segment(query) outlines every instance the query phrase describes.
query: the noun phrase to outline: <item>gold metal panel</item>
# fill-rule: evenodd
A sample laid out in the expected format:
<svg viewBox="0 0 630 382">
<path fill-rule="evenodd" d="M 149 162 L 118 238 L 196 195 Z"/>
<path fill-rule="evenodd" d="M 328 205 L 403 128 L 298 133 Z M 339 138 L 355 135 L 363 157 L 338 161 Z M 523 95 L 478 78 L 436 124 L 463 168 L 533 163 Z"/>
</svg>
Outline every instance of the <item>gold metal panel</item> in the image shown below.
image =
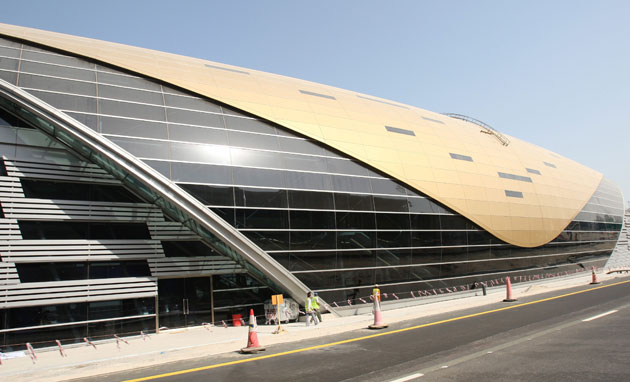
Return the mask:
<svg viewBox="0 0 630 382">
<path fill-rule="evenodd" d="M 0 24 L 0 34 L 22 39 L 83 56 L 166 82 L 254 114 L 335 148 L 382 171 L 446 205 L 506 242 L 527 247 L 542 245 L 553 239 L 580 211 L 594 192 L 602 178 L 600 173 L 532 144 L 510 137 L 510 146 L 504 146 L 493 136 L 481 133 L 478 126 L 404 104 L 333 87 L 244 68 L 107 42 L 14 26 Z M 499 178 L 497 171 L 531 177 L 532 183 Z M 413 131 L 415 136 L 393 133 L 386 130 L 385 125 Z M 451 159 L 449 152 L 472 156 L 473 162 Z M 335 100 L 299 93 L 300 89 L 335 97 Z M 505 189 L 523 192 L 523 198 L 506 197 Z M 526 173 L 526 167 L 539 170 L 542 175 Z M 241 73 L 209 67 L 205 64 L 245 72 Z M 556 168 L 547 167 L 544 162 L 555 163 Z M 421 117 L 442 121 L 437 123 Z"/>
</svg>

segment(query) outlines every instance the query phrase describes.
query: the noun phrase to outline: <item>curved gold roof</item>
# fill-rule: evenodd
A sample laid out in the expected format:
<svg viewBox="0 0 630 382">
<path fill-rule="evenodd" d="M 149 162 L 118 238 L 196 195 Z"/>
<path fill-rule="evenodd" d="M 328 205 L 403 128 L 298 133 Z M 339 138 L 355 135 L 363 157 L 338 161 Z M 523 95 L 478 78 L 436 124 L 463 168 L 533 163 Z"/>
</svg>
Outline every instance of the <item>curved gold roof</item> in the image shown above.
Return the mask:
<svg viewBox="0 0 630 382">
<path fill-rule="evenodd" d="M 525 247 L 542 245 L 555 238 L 581 210 L 594 192 L 602 178 L 601 174 L 562 156 L 512 137 L 508 146 L 503 146 L 495 136 L 480 132 L 479 126 L 411 106 L 329 86 L 248 69 L 141 48 L 27 28 L 0 24 L 0 34 L 29 41 L 100 61 L 169 83 L 235 107 L 279 124 L 337 149 L 388 174 L 451 208 L 506 242 Z M 531 178 L 532 182 L 499 176 L 499 172 Z M 472 157 L 473 161 L 452 159 L 451 153 Z M 523 198 L 507 196 L 506 190 L 521 192 Z M 540 175 L 527 172 L 527 168 L 540 171 Z M 404 129 L 406 134 L 389 131 Z"/>
</svg>

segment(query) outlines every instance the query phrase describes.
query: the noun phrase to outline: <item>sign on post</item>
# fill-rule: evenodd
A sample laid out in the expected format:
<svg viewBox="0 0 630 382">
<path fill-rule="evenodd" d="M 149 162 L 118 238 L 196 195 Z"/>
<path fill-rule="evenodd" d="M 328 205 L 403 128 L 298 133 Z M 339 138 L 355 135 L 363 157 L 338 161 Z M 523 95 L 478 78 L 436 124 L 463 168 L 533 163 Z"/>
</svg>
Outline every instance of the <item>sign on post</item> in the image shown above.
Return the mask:
<svg viewBox="0 0 630 382">
<path fill-rule="evenodd" d="M 282 328 L 281 323 L 281 307 L 284 303 L 283 297 L 282 293 L 277 295 L 272 295 L 272 304 L 276 306 L 276 315 L 278 322 L 278 328 L 273 332 L 271 333 L 276 334 L 281 334 L 285 332 L 287 332 Z"/>
</svg>

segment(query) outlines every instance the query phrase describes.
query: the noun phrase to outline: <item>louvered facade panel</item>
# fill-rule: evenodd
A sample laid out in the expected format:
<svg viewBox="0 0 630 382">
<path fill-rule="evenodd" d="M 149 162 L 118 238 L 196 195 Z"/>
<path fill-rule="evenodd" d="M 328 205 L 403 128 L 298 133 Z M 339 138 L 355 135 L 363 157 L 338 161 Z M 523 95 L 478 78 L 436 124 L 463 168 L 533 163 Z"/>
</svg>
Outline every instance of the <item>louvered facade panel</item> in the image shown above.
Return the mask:
<svg viewBox="0 0 630 382">
<path fill-rule="evenodd" d="M 14 263 L 6 262 L 0 262 L 0 285 L 4 285 L 17 284 L 20 282 L 16 268 Z"/>
<path fill-rule="evenodd" d="M 149 221 L 147 224 L 151 237 L 158 240 L 198 240 L 199 237 L 179 222 L 157 221 Z"/>
<path fill-rule="evenodd" d="M 85 261 L 125 260 L 157 258 L 164 257 L 164 253 L 160 242 L 155 240 L 12 240 L 8 241 L 0 241 L 0 253 L 5 261 L 11 261 L 20 263 L 31 262 Z"/>
<path fill-rule="evenodd" d="M 148 297 L 153 297 L 157 295 L 157 284 L 155 279 L 146 277 L 122 278 L 50 282 L 24 283 L 6 286 L 0 290 L 0 308 L 8 308 L 32 306 L 47 304 L 59 304 L 96 301 L 104 301 L 116 299 L 126 299 Z"/>
<path fill-rule="evenodd" d="M 3 210 L 6 217 L 15 219 L 28 220 L 65 220 L 69 219 L 88 220 L 143 221 L 158 221 L 164 219 L 161 210 L 148 204 L 119 203 L 105 202 L 93 202 L 58 200 L 28 199 L 26 198 L 3 198 L 2 201 Z"/>
<path fill-rule="evenodd" d="M 242 273 L 247 272 L 234 261 L 218 256 L 212 256 L 210 257 L 175 257 L 156 259 L 151 259 L 148 261 L 152 276 L 158 277 L 173 276 L 207 276 L 221 274 Z"/>
<path fill-rule="evenodd" d="M 24 196 L 19 178 L 14 177 L 10 177 L 0 176 L 0 198 L 19 198 Z"/>
<path fill-rule="evenodd" d="M 18 240 L 22 239 L 22 237 L 17 220 L 13 219 L 0 219 L 0 240 Z M 2 252 L 0 252 L 0 255 L 2 255 Z"/>
<path fill-rule="evenodd" d="M 25 161 L 9 159 L 5 159 L 5 164 L 8 175 L 12 177 L 26 178 L 49 179 L 77 181 L 92 182 L 112 184 L 119 184 L 119 182 L 103 170 L 92 164 L 75 165 L 71 165 Z"/>
</svg>

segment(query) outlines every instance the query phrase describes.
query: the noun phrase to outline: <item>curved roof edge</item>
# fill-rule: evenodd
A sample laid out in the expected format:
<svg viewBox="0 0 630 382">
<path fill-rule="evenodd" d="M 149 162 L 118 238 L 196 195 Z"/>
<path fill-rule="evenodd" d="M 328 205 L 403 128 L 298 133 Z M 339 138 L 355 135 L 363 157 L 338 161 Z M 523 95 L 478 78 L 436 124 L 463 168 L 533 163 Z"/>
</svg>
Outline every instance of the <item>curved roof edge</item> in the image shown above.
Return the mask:
<svg viewBox="0 0 630 382">
<path fill-rule="evenodd" d="M 256 275 L 262 276 L 272 285 L 287 292 L 299 302 L 309 290 L 306 286 L 265 252 L 193 197 L 188 194 L 161 174 L 132 155 L 84 125 L 21 89 L 0 79 L 0 99 L 8 100 L 13 104 L 23 109 L 19 116 L 31 122 L 63 144 L 98 165 L 133 190 L 162 209 L 166 215 L 183 224 L 197 234 L 207 243 L 224 255 L 228 256 Z"/>
<path fill-rule="evenodd" d="M 434 199 L 467 218 L 505 242 L 524 247 L 538 246 L 553 240 L 577 215 L 595 191 L 602 178 L 602 174 L 554 153 L 512 137 L 507 147 L 470 124 L 411 106 L 333 87 L 243 68 L 108 42 L 21 27 L 0 24 L 0 34 L 49 47 L 94 60 L 168 83 L 248 112 L 330 146 L 379 170 Z M 470 158 L 475 160 L 460 160 L 456 158 Z"/>
</svg>

